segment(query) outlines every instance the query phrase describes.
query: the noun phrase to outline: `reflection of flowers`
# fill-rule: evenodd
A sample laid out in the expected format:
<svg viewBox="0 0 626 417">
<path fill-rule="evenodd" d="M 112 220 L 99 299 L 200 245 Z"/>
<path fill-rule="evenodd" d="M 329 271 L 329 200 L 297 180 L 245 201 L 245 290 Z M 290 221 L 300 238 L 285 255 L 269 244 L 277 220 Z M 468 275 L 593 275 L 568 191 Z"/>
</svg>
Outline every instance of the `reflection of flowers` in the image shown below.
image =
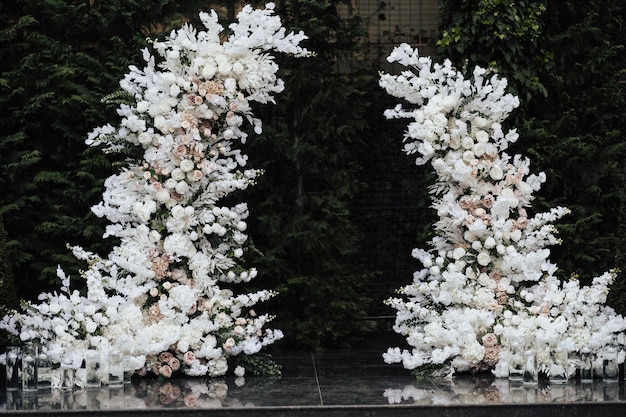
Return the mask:
<svg viewBox="0 0 626 417">
<path fill-rule="evenodd" d="M 595 349 L 603 347 L 626 328 L 626 320 L 604 304 L 614 273 L 607 273 L 594 279 L 591 286 L 583 286 L 575 279 L 562 283 L 555 277 L 556 266 L 549 261 L 549 246 L 559 243 L 552 223 L 570 211 L 560 207 L 532 216 L 527 213 L 536 192 L 545 180 L 545 174 L 530 174 L 530 161 L 520 155 L 509 156 L 504 150 L 519 137 L 515 130 L 503 131 L 502 123 L 519 104 L 518 98 L 506 92 L 507 83 L 494 72 L 476 66 L 468 80 L 447 61 L 434 65 L 429 57 L 422 57 L 406 43 L 393 50 L 388 59 L 408 68 L 399 75 L 381 74 L 380 84 L 391 95 L 405 100 L 411 107 L 398 106 L 385 112 L 386 117 L 410 119 L 404 139 L 404 152 L 415 157 L 418 164 L 430 163 L 438 178 L 430 190 L 438 219 L 430 250 L 414 249 L 413 254 L 424 266 L 414 274 L 413 282 L 397 291 L 401 294 L 386 301 L 397 310 L 395 330 L 406 337 L 410 349 L 390 348 L 384 356 L 385 361 L 391 363 L 402 362 L 405 368 L 428 374 L 450 375 L 458 371 L 492 370 L 499 378 L 508 375 L 508 357 L 501 347 L 511 338 L 537 338 L 543 345 L 562 348 L 570 352 L 577 351 L 586 346 Z M 539 360 L 541 371 L 549 370 L 549 360 Z"/>
<path fill-rule="evenodd" d="M 618 398 L 607 399 L 603 384 L 596 384 L 585 387 L 571 384 L 563 385 L 553 385 L 525 386 L 521 384 L 515 384 L 503 379 L 477 378 L 466 376 L 452 379 L 425 379 L 423 384 L 415 384 L 407 385 L 400 389 L 394 388 L 389 388 L 384 391 L 384 396 L 390 404 L 440 405 L 461 404 L 501 404 L 524 403 L 579 402 L 614 400 Z"/>
</svg>

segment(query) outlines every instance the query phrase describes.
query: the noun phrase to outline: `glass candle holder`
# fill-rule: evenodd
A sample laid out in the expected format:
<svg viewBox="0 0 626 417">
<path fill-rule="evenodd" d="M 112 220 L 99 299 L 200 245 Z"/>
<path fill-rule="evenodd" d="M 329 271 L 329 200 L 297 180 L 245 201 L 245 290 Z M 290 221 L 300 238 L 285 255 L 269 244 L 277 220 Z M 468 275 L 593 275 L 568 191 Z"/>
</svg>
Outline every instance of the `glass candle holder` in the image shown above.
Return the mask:
<svg viewBox="0 0 626 417">
<path fill-rule="evenodd" d="M 100 351 L 94 350 L 87 350 L 85 353 L 85 387 L 89 389 L 101 388 L 102 384 L 102 374 L 101 370 L 102 366 L 102 360 Z"/>
<path fill-rule="evenodd" d="M 128 354 L 123 354 L 122 360 L 124 385 L 130 385 L 132 381 L 132 375 L 134 371 L 132 368 L 133 365 L 131 360 Z"/>
<path fill-rule="evenodd" d="M 524 385 L 538 385 L 538 372 L 536 358 L 536 351 L 532 349 L 526 349 L 524 352 L 523 380 Z"/>
<path fill-rule="evenodd" d="M 61 376 L 60 386 L 61 390 L 66 391 L 71 391 L 74 389 L 75 381 L 74 383 L 75 375 L 75 371 L 72 359 L 66 356 L 63 356 L 60 364 Z"/>
<path fill-rule="evenodd" d="M 20 379 L 21 369 L 21 348 L 18 346 L 8 346 L 6 349 L 6 389 L 9 391 L 16 391 L 20 389 L 21 377 Z"/>
<path fill-rule="evenodd" d="M 618 383 L 619 379 L 619 370 L 617 352 L 616 348 L 612 346 L 609 346 L 604 349 L 603 353 L 603 382 L 609 384 Z"/>
<path fill-rule="evenodd" d="M 509 375 L 508 377 L 509 381 L 523 381 L 524 367 L 524 348 L 523 344 L 520 340 L 514 339 L 509 342 Z"/>
<path fill-rule="evenodd" d="M 121 352 L 116 350 L 114 351 L 110 351 L 108 357 L 108 384 L 110 388 L 119 388 L 124 386 L 124 375 L 123 360 Z"/>
<path fill-rule="evenodd" d="M 550 350 L 550 371 L 549 380 L 551 384 L 564 384 L 568 382 L 568 351 L 558 347 Z"/>
<path fill-rule="evenodd" d="M 38 389 L 38 346 L 33 343 L 26 343 L 22 349 L 22 392 L 36 392 Z"/>
<path fill-rule="evenodd" d="M 593 354 L 589 348 L 583 348 L 580 353 L 580 379 L 581 383 L 592 383 L 594 378 L 593 367 Z"/>
<path fill-rule="evenodd" d="M 46 353 L 40 351 L 38 361 L 38 390 L 44 390 L 51 389 L 52 385 L 52 363 L 50 359 Z"/>
</svg>

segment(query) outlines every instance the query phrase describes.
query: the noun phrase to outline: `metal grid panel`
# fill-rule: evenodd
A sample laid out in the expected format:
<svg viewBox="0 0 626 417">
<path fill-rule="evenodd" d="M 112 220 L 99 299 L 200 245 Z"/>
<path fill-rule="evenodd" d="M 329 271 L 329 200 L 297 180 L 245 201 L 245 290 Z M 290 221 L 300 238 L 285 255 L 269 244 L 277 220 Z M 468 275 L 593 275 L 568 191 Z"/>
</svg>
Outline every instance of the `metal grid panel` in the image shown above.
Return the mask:
<svg viewBox="0 0 626 417">
<path fill-rule="evenodd" d="M 339 12 L 342 16 L 359 15 L 363 20 L 368 32 L 367 46 L 364 59 L 374 63 L 384 63 L 385 58 L 394 47 L 401 43 L 407 43 L 420 49 L 420 54 L 430 54 L 438 37 L 439 11 L 439 0 L 348 0 L 338 6 Z"/>
<path fill-rule="evenodd" d="M 438 16 L 438 0 L 390 0 L 386 1 L 366 0 L 355 0 L 355 10 L 363 17 L 367 16 L 367 21 L 370 42 L 382 44 L 395 44 L 406 42 L 414 45 L 419 44 L 429 44 L 433 42 L 437 34 Z"/>
</svg>

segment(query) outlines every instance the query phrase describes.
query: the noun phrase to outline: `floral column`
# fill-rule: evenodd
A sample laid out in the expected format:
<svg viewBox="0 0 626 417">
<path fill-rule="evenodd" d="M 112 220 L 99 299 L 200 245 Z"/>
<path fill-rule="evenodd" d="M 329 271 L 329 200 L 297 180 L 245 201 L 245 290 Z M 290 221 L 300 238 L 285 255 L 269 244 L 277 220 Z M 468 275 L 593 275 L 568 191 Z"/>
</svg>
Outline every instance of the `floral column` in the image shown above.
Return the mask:
<svg viewBox="0 0 626 417">
<path fill-rule="evenodd" d="M 165 40 L 153 42 L 153 52 L 144 50 L 145 67 L 133 67 L 120 83 L 124 93 L 118 110 L 121 120 L 118 126 L 105 125 L 92 131 L 86 143 L 127 157 L 123 169 L 106 180 L 102 202 L 92 209 L 97 215 L 110 220 L 104 237 L 114 237 L 120 241 L 106 259 L 75 246 L 74 255 L 89 262 L 83 274 L 87 285 L 86 296 L 69 289 L 69 278 L 59 269 L 64 285 L 60 293 L 42 294 L 40 305 L 26 305 L 26 313 L 5 318 L 2 325 L 25 340 L 39 339 L 52 354 L 81 355 L 86 348 L 103 347 L 127 351 L 139 373 L 150 371 L 166 377 L 179 370 L 189 375 L 223 375 L 228 370 L 227 358 L 240 354 L 252 355 L 283 336 L 281 331 L 264 328 L 272 316 L 255 313 L 253 306 L 275 295 L 269 290 L 238 293 L 234 284 L 245 283 L 257 276 L 256 268 L 245 266 L 247 204 L 235 202 L 236 192 L 252 185 L 261 171 L 246 167 L 247 157 L 238 146 L 248 139 L 243 124 L 250 123 L 258 135 L 262 122 L 254 117 L 250 104 L 273 102 L 273 94 L 283 91 L 273 54 L 277 52 L 303 56 L 309 53 L 298 44 L 306 38 L 302 33 L 286 33 L 270 2 L 263 11 L 245 7 L 226 33 L 215 12 L 199 14 L 205 28 L 199 32 L 189 24 L 171 33 Z"/>
<path fill-rule="evenodd" d="M 531 174 L 528 159 L 518 155 L 509 155 L 504 151 L 519 138 L 515 130 L 505 131 L 502 124 L 519 103 L 518 98 L 506 92 L 507 82 L 492 71 L 476 67 L 468 79 L 447 60 L 442 64 L 433 63 L 429 57 L 422 57 L 408 45 L 404 44 L 394 49 L 387 60 L 404 68 L 399 75 L 381 74 L 380 84 L 388 93 L 406 101 L 385 112 L 386 118 L 409 118 L 404 141 L 404 152 L 415 156 L 417 165 L 430 163 L 438 178 L 429 190 L 439 219 L 434 225 L 435 234 L 428 250 L 414 249 L 413 254 L 424 266 L 414 274 L 413 282 L 399 289 L 399 296 L 386 300 L 397 312 L 394 330 L 405 336 L 410 349 L 390 348 L 384 357 L 388 363 L 399 362 L 418 373 L 452 374 L 458 371 L 492 370 L 498 376 L 508 375 L 508 357 L 503 345 L 514 338 L 537 341 L 574 352 L 585 346 L 599 348 L 611 342 L 614 336 L 626 328 L 625 319 L 604 305 L 608 288 L 614 278 L 612 272 L 596 277 L 590 287 L 580 286 L 576 278 L 562 284 L 554 275 L 557 267 L 549 261 L 549 246 L 558 243 L 552 223 L 569 212 L 560 206 L 546 213 L 530 214 L 533 195 L 545 180 L 545 173 Z M 547 370 L 548 362 L 540 357 L 540 369 Z"/>
</svg>

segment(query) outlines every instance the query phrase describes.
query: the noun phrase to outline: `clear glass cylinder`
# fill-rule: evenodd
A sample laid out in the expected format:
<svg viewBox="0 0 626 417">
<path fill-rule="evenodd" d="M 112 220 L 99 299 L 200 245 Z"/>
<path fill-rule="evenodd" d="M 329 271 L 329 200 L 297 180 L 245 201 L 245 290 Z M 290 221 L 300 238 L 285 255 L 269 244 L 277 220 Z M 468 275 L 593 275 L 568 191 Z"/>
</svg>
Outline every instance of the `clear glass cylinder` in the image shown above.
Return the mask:
<svg viewBox="0 0 626 417">
<path fill-rule="evenodd" d="M 122 355 L 120 351 L 110 351 L 108 357 L 108 384 L 110 388 L 118 388 L 123 387 L 124 383 L 124 375 L 123 360 Z"/>
<path fill-rule="evenodd" d="M 134 370 L 132 368 L 132 362 L 130 358 L 127 354 L 123 354 L 122 360 L 123 372 L 123 376 L 124 384 L 126 385 L 130 385 L 132 381 L 132 375 Z"/>
<path fill-rule="evenodd" d="M 580 379 L 581 383 L 592 383 L 594 378 L 593 365 L 593 352 L 587 348 L 583 348 L 580 352 Z"/>
<path fill-rule="evenodd" d="M 21 369 L 21 347 L 17 346 L 8 346 L 6 349 L 6 389 L 9 391 L 16 391 L 20 389 L 21 377 L 20 379 Z"/>
<path fill-rule="evenodd" d="M 536 351 L 533 349 L 525 349 L 524 352 L 523 380 L 524 385 L 538 385 L 538 372 L 536 358 Z"/>
<path fill-rule="evenodd" d="M 549 380 L 551 384 L 563 384 L 567 383 L 569 378 L 568 373 L 568 354 L 567 350 L 558 347 L 551 349 L 550 354 L 550 371 Z"/>
<path fill-rule="evenodd" d="M 85 353 L 85 387 L 90 389 L 97 388 L 101 388 L 102 384 L 103 377 L 102 372 L 102 359 L 100 351 L 94 350 L 87 350 Z"/>
<path fill-rule="evenodd" d="M 38 346 L 33 343 L 26 343 L 22 348 L 22 392 L 36 392 L 38 389 Z"/>
<path fill-rule="evenodd" d="M 61 381 L 60 388 L 64 391 L 71 391 L 74 389 L 75 381 L 74 383 L 75 375 L 75 370 L 71 358 L 67 357 L 63 357 L 61 361 L 60 370 L 61 368 Z"/>
<path fill-rule="evenodd" d="M 513 339 L 509 341 L 508 351 L 509 349 L 509 356 L 508 360 L 509 366 L 509 374 L 508 379 L 511 381 L 523 381 L 524 367 L 524 347 L 522 341 L 517 339 Z"/>
<path fill-rule="evenodd" d="M 603 382 L 611 384 L 618 383 L 619 379 L 619 370 L 617 352 L 616 348 L 612 346 L 609 346 L 604 349 L 603 353 Z"/>
<path fill-rule="evenodd" d="M 40 350 L 39 354 L 38 365 L 38 390 L 44 390 L 51 389 L 52 385 L 52 363 L 50 359 L 46 353 Z"/>
</svg>

